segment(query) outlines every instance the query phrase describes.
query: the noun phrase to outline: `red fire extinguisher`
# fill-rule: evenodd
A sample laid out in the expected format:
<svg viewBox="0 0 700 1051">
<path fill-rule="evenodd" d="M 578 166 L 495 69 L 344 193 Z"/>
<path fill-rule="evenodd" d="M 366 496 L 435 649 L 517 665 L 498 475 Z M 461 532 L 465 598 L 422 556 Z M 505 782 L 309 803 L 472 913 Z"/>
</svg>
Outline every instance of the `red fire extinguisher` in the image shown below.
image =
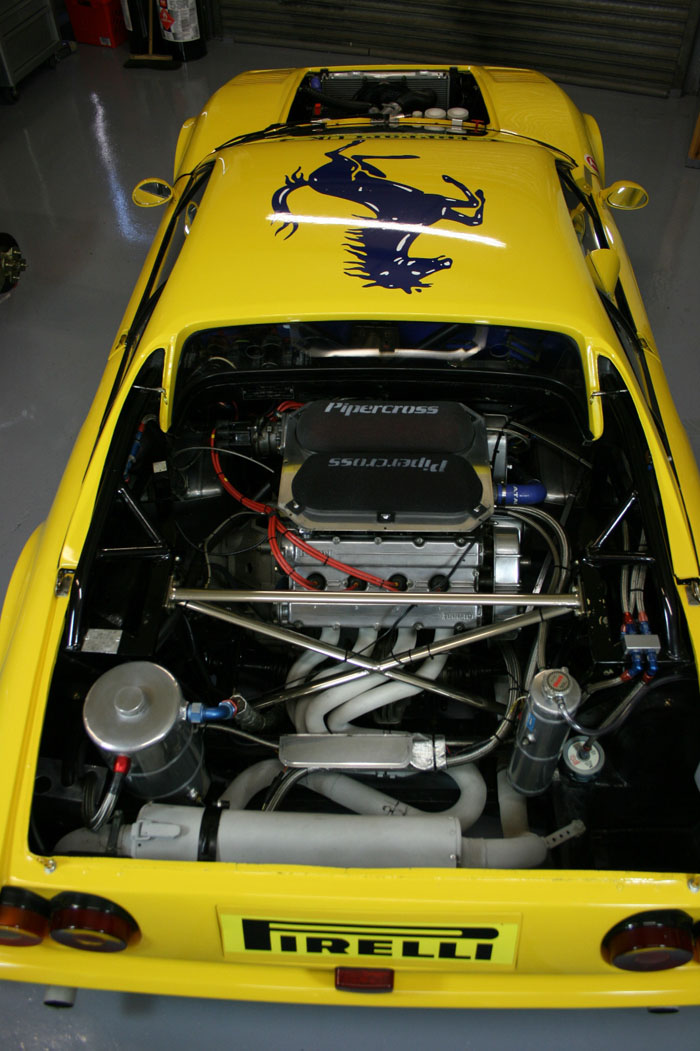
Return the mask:
<svg viewBox="0 0 700 1051">
<path fill-rule="evenodd" d="M 173 55 L 183 61 L 191 61 L 206 55 L 206 45 L 202 34 L 201 21 L 197 0 L 158 0 L 158 12 L 162 38 L 167 42 Z"/>
</svg>

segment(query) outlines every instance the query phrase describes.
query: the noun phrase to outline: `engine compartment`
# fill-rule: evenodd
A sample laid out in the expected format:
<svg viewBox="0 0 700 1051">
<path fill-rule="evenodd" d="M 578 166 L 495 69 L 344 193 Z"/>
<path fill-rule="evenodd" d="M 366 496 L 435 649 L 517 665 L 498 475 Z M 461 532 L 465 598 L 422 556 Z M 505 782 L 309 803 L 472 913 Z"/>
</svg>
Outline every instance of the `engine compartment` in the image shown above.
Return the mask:
<svg viewBox="0 0 700 1051">
<path fill-rule="evenodd" d="M 612 365 L 603 376 L 606 433 L 594 443 L 588 435 L 578 349 L 557 334 L 465 326 L 417 326 L 369 335 L 366 324 L 264 325 L 197 333 L 182 351 L 173 426 L 167 435 L 158 428 L 156 384 L 145 379 L 132 392 L 108 462 L 93 524 L 73 586 L 68 617 L 48 702 L 38 766 L 29 845 L 42 852 L 331 865 L 694 869 L 698 855 L 698 688 L 671 571 L 663 515 L 643 433 Z"/>
<path fill-rule="evenodd" d="M 454 120 L 474 122 L 486 126 L 489 117 L 484 98 L 476 80 L 470 72 L 451 67 L 444 69 L 418 70 L 336 70 L 320 69 L 307 73 L 296 92 L 287 119 L 291 123 L 323 118 L 361 117 L 382 118 L 424 116 L 435 119 L 449 117 Z"/>
</svg>

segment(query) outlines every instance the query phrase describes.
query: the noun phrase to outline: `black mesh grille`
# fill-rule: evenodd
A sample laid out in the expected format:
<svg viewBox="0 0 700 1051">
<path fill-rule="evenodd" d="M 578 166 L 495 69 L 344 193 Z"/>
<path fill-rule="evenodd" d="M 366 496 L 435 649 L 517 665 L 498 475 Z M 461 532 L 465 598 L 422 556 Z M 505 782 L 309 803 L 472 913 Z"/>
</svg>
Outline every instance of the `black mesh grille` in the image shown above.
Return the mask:
<svg viewBox="0 0 700 1051">
<path fill-rule="evenodd" d="M 312 402 L 299 412 L 296 424 L 296 440 L 304 451 L 312 453 L 374 453 L 378 450 L 409 453 L 465 453 L 474 441 L 474 428 L 472 420 L 461 405 L 447 402 L 417 403 L 400 402 L 382 403 L 353 401 L 336 402 Z"/>
<path fill-rule="evenodd" d="M 302 464 L 294 478 L 292 492 L 295 502 L 312 513 L 378 515 L 387 514 L 396 516 L 409 515 L 466 515 L 478 505 L 482 494 L 482 485 L 473 466 L 465 459 L 451 454 L 403 456 L 384 453 L 357 455 L 313 455 Z"/>
</svg>

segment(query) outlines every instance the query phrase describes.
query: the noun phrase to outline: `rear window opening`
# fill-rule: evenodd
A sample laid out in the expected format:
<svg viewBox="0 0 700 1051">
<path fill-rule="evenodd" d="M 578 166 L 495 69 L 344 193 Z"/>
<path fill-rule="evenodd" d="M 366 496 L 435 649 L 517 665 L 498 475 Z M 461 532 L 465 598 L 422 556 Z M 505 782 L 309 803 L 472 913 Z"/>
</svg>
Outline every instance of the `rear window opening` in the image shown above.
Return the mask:
<svg viewBox="0 0 700 1051">
<path fill-rule="evenodd" d="M 431 116 L 435 118 L 455 115 L 459 119 L 488 124 L 489 116 L 481 91 L 472 74 L 453 67 L 443 70 L 341 71 L 321 69 L 307 74 L 297 90 L 287 118 L 289 123 L 301 123 L 320 118 L 364 117 L 378 115 Z"/>
</svg>

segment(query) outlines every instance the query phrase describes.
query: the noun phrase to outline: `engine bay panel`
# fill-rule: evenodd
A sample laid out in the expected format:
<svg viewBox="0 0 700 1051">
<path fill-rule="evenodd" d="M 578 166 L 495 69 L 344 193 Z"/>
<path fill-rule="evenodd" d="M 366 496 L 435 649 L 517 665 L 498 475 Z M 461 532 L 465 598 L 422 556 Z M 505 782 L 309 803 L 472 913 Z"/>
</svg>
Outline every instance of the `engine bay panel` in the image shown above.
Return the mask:
<svg viewBox="0 0 700 1051">
<path fill-rule="evenodd" d="M 333 865 L 350 830 L 357 839 L 342 857 L 363 866 L 562 867 L 694 870 L 700 711 L 683 617 L 676 602 L 663 519 L 644 437 L 613 369 L 603 372 L 605 434 L 593 444 L 587 430 L 578 352 L 564 335 L 446 325 L 445 346 L 473 347 L 459 368 L 420 349 L 439 340 L 440 326 L 398 324 L 395 342 L 426 356 L 422 364 L 358 359 L 353 343 L 368 340 L 366 325 L 265 326 L 197 334 L 185 349 L 173 427 L 164 435 L 158 425 L 156 384 L 138 385 L 127 403 L 122 435 L 115 439 L 93 525 L 76 573 L 47 708 L 38 764 L 30 843 L 40 854 L 115 852 L 130 857 Z M 344 339 L 353 350 L 353 368 L 336 360 Z M 331 342 L 336 359 L 315 352 Z"/>
</svg>

